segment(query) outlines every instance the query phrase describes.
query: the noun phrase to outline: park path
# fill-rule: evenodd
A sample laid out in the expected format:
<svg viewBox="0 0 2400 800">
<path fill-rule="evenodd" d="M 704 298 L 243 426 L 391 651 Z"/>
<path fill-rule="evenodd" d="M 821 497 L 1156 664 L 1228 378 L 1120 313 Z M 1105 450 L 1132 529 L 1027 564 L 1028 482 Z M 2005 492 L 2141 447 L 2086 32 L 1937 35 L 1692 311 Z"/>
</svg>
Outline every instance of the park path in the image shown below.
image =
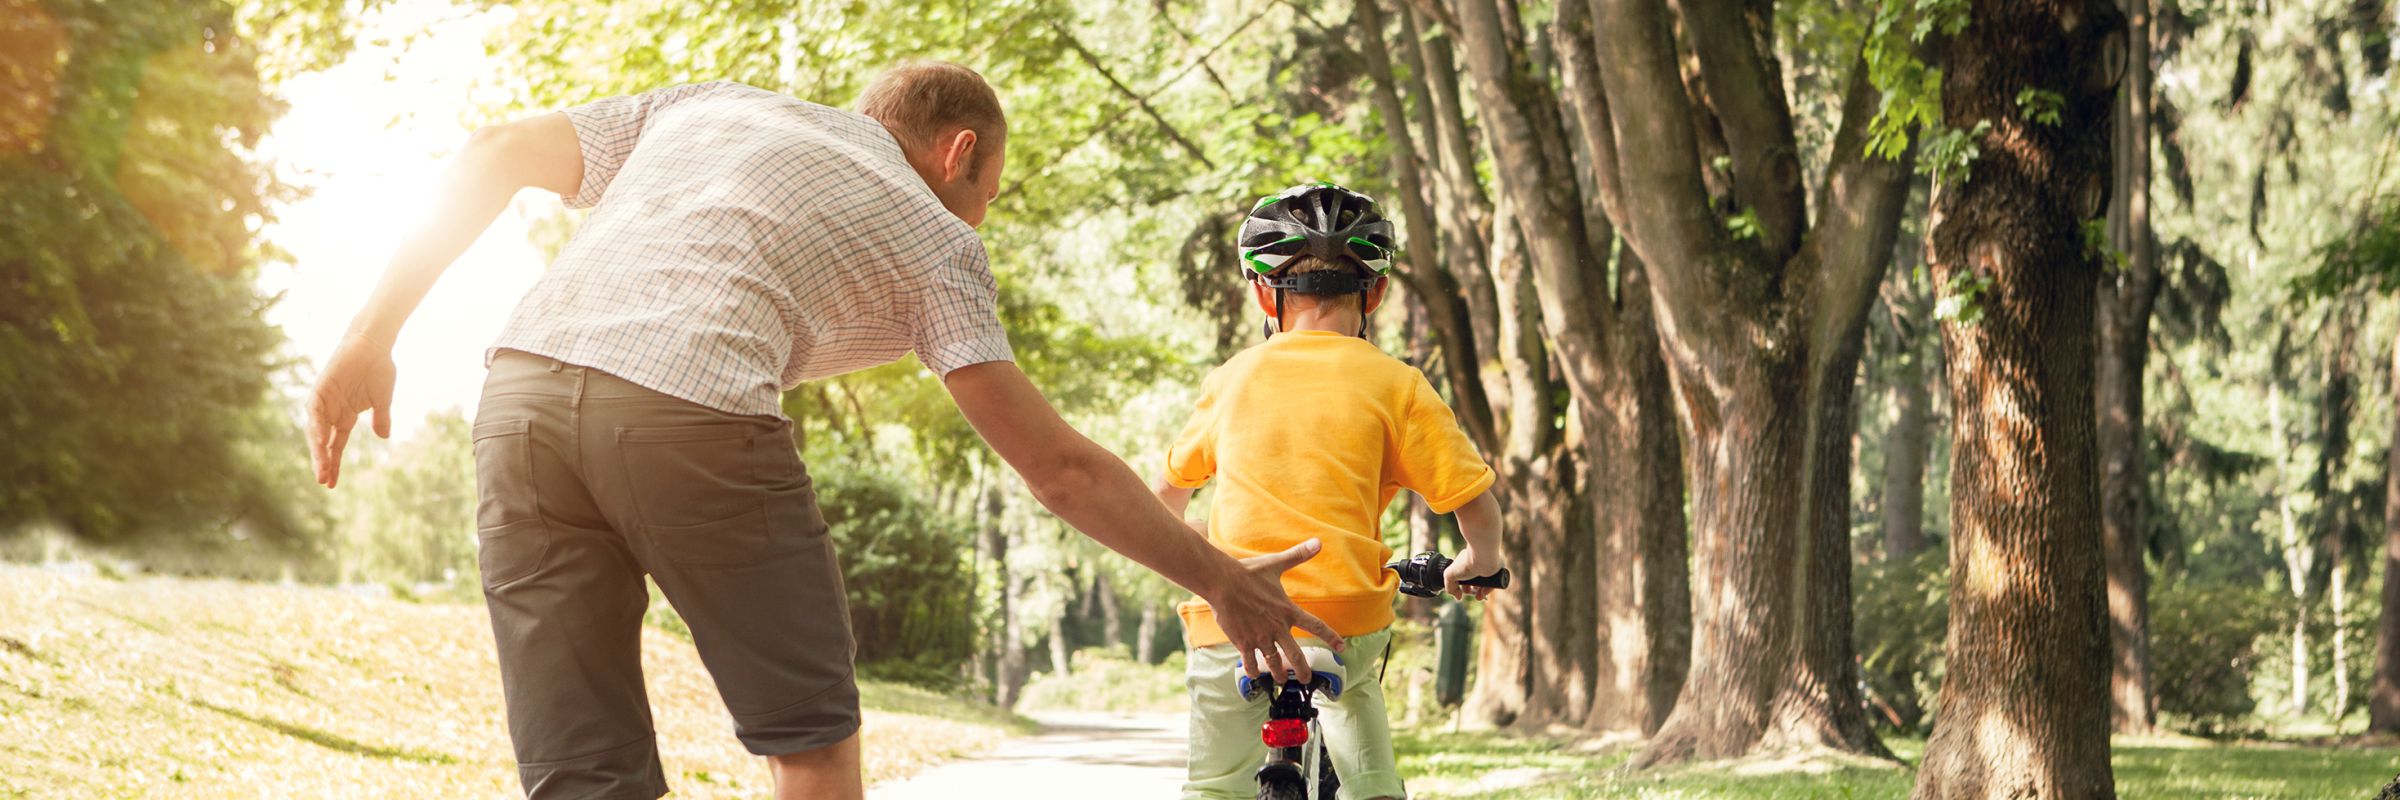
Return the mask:
<svg viewBox="0 0 2400 800">
<path fill-rule="evenodd" d="M 1027 715 L 1043 726 L 1037 734 L 1008 741 L 989 753 L 937 767 L 906 780 L 871 787 L 866 794 L 873 800 L 996 800 L 1082 798 L 1172 799 L 1180 794 L 1187 751 L 1186 717 L 1179 715 L 1130 715 L 1062 712 Z"/>
</svg>

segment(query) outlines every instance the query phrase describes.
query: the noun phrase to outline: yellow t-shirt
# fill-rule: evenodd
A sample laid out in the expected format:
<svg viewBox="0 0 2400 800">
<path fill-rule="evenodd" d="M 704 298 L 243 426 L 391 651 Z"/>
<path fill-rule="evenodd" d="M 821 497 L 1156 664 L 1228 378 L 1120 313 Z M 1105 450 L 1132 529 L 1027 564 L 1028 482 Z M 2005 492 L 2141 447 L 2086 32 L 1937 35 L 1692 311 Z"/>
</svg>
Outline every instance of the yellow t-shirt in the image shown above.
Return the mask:
<svg viewBox="0 0 2400 800">
<path fill-rule="evenodd" d="M 1283 587 L 1296 603 L 1346 636 L 1369 633 L 1391 625 L 1398 577 L 1382 567 L 1393 555 L 1380 536 L 1380 515 L 1400 488 L 1418 492 L 1436 513 L 1449 513 L 1483 493 L 1496 478 L 1422 373 L 1357 337 L 1321 331 L 1291 331 L 1239 353 L 1205 378 L 1196 410 L 1168 454 L 1167 478 L 1180 487 L 1196 488 L 1216 477 L 1208 537 L 1214 545 L 1238 559 L 1278 552 L 1314 537 L 1323 543 L 1319 555 L 1283 574 Z M 1227 642 L 1207 604 L 1195 598 L 1178 606 L 1191 647 Z"/>
</svg>

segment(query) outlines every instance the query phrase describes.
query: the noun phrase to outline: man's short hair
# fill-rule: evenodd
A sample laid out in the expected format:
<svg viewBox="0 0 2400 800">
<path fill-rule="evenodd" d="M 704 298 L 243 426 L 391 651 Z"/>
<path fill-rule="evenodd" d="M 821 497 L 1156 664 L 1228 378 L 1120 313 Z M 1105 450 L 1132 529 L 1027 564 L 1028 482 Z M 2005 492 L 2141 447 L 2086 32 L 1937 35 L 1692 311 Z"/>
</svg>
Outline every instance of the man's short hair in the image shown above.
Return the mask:
<svg viewBox="0 0 2400 800">
<path fill-rule="evenodd" d="M 858 112 L 881 121 L 909 149 L 932 147 L 944 133 L 961 128 L 973 130 L 981 143 L 995 152 L 1005 142 L 1006 121 L 997 95 L 979 73 L 957 64 L 933 59 L 904 62 L 876 77 L 861 93 L 856 102 Z"/>
</svg>

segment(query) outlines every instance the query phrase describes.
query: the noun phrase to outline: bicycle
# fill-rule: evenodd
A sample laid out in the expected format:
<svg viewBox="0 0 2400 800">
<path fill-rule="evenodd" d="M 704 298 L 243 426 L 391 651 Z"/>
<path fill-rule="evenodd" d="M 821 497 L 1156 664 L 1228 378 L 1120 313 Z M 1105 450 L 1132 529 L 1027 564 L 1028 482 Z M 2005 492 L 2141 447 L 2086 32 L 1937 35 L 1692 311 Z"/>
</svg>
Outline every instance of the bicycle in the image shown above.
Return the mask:
<svg viewBox="0 0 2400 800">
<path fill-rule="evenodd" d="M 1255 775 L 1259 800 L 1333 800 L 1341 782 L 1329 759 L 1325 757 L 1315 698 L 1320 695 L 1338 702 L 1347 677 L 1341 656 L 1323 647 L 1305 647 L 1312 678 L 1306 685 L 1289 675 L 1273 689 L 1268 721 L 1261 727 L 1261 738 L 1269 754 Z M 1440 598 L 1451 559 L 1430 549 L 1404 560 L 1387 564 L 1385 568 L 1399 573 L 1401 593 L 1424 598 Z M 1244 673 L 1236 676 L 1241 697 L 1252 702 L 1270 693 L 1268 686 Z M 1503 589 L 1509 586 L 1510 571 L 1503 569 L 1493 574 L 1461 581 L 1465 585 Z"/>
</svg>

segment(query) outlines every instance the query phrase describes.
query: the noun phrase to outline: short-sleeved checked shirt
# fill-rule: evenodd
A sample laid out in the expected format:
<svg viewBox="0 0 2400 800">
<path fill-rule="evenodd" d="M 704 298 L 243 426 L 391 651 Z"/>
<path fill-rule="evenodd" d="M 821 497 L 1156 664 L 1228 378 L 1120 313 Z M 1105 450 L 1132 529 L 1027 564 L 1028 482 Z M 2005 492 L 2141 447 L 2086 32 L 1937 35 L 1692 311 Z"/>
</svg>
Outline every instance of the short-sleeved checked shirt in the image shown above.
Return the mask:
<svg viewBox="0 0 2400 800">
<path fill-rule="evenodd" d="M 895 361 L 912 349 L 936 375 L 975 363 L 1014 359 L 996 313 L 997 289 L 982 243 L 972 228 L 949 212 L 907 162 L 896 140 L 875 119 L 731 82 L 711 82 L 606 99 L 567 110 L 584 157 L 583 183 L 567 205 L 595 210 L 516 308 L 495 345 L 603 370 L 654 390 L 732 413 L 778 415 L 780 392 L 797 384 Z"/>
</svg>

